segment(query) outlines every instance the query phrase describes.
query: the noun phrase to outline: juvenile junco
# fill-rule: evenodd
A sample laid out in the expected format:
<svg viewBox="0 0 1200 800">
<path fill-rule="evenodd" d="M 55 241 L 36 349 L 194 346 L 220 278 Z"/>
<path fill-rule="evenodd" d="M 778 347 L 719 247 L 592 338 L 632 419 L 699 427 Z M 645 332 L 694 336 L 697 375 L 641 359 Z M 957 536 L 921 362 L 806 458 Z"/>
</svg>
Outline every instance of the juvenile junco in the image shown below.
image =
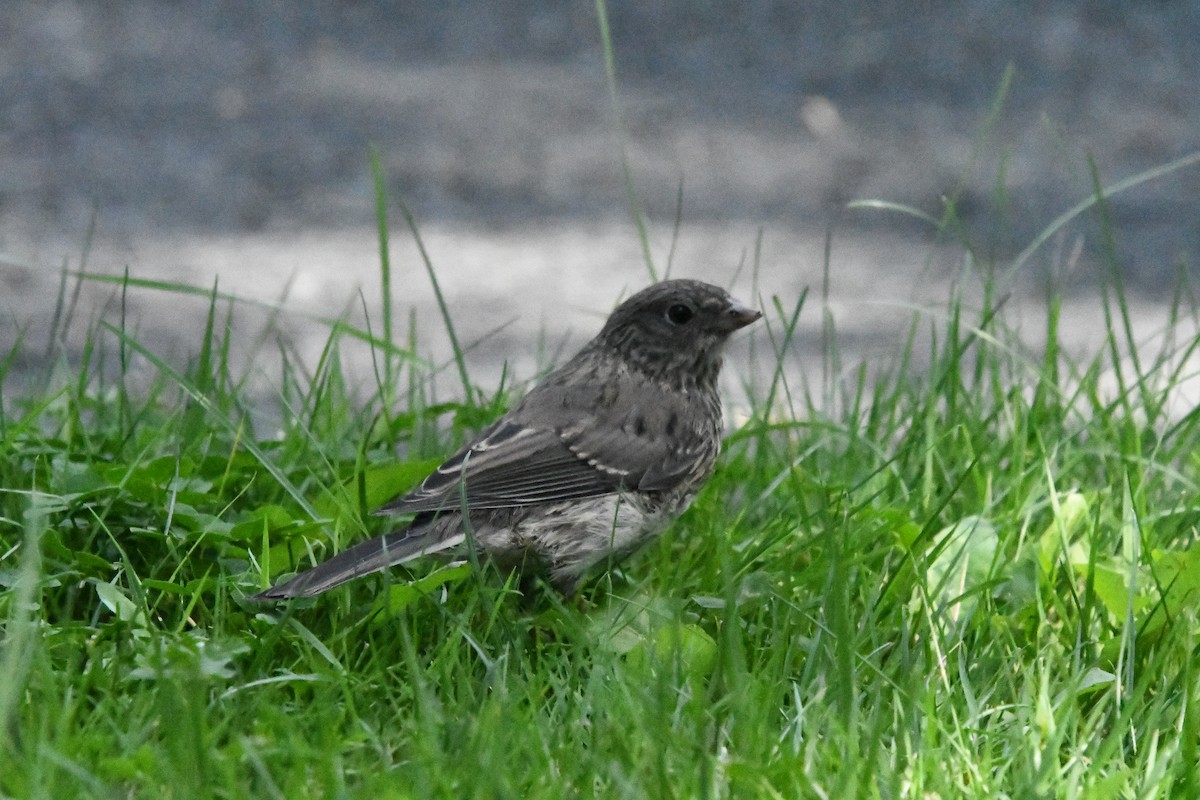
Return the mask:
<svg viewBox="0 0 1200 800">
<path fill-rule="evenodd" d="M 466 550 L 469 545 L 501 566 L 544 575 L 563 594 L 572 594 L 592 566 L 624 556 L 655 535 L 686 508 L 712 471 L 720 447 L 723 425 L 717 382 L 723 346 L 730 334 L 762 317 L 760 312 L 739 303 L 718 287 L 692 280 L 672 280 L 654 284 L 629 298 L 614 311 L 598 335 L 479 436 L 431 474 L 416 489 L 384 506 L 378 514 L 416 515 L 404 529 L 358 544 L 252 598 L 269 600 L 316 595 L 352 579 L 431 553 Z"/>
</svg>

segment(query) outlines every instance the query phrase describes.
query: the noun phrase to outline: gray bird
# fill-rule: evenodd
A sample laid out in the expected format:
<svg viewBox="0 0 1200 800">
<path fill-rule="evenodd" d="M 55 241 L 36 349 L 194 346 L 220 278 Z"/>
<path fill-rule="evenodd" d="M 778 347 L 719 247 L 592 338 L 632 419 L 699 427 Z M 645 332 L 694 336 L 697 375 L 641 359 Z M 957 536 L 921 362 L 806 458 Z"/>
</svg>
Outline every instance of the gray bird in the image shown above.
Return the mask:
<svg viewBox="0 0 1200 800">
<path fill-rule="evenodd" d="M 762 317 L 760 312 L 735 301 L 723 289 L 690 279 L 657 283 L 630 297 L 613 312 L 598 335 L 485 431 L 425 479 L 415 490 L 388 503 L 377 514 L 416 515 L 404 529 L 359 544 L 251 598 L 259 601 L 312 596 L 357 578 L 428 554 L 473 549 L 505 569 L 534 570 L 567 596 L 574 593 L 591 567 L 623 557 L 654 536 L 687 507 L 712 471 L 719 449 L 724 425 L 717 383 L 723 346 L 730 334 Z"/>
</svg>

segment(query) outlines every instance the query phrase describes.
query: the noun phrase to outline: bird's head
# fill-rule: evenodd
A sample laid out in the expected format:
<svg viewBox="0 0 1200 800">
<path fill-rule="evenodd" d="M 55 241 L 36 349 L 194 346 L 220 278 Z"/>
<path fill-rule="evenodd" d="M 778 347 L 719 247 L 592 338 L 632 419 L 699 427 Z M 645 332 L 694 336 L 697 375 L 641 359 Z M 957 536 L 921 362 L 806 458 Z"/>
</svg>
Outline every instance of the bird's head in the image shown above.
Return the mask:
<svg viewBox="0 0 1200 800">
<path fill-rule="evenodd" d="M 723 346 L 730 334 L 760 318 L 762 313 L 735 300 L 719 287 L 693 280 L 670 280 L 654 284 L 628 298 L 612 313 L 595 342 L 619 354 L 633 367 L 652 376 L 667 379 L 678 378 L 685 382 L 708 383 L 714 381 L 719 370 Z"/>
</svg>

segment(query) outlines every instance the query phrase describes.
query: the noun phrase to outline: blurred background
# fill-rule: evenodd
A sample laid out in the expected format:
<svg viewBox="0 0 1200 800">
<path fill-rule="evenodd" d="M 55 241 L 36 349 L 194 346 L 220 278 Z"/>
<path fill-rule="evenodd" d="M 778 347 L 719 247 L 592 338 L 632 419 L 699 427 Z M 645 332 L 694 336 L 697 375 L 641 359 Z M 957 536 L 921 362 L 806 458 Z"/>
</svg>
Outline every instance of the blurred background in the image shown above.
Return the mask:
<svg viewBox="0 0 1200 800">
<path fill-rule="evenodd" d="M 416 218 L 448 301 L 482 384 L 508 359 L 521 377 L 593 334 L 617 299 L 650 281 L 621 170 L 623 146 L 657 271 L 729 285 L 739 297 L 793 306 L 805 286 L 820 294 L 828 268 L 828 306 L 846 362 L 888 357 L 917 308 L 942 309 L 953 285 L 969 288 L 991 269 L 1001 270 L 1056 218 L 1094 190 L 1200 151 L 1200 3 L 961 0 L 957 2 L 610 2 L 620 114 L 613 113 L 594 4 L 474 0 L 455 2 L 5 2 L 0 13 L 0 352 L 22 335 L 29 344 L 16 367 L 33 366 L 48 337 L 63 268 L 184 283 L 286 305 L 274 328 L 314 361 L 329 332 L 309 315 L 360 317 L 378 306 L 378 249 L 369 150 L 378 151 L 392 201 L 391 248 L 398 309 L 414 309 L 423 348 L 439 359 L 449 353 L 429 282 L 394 201 L 402 197 Z M 1034 348 L 1043 326 L 1036 299 L 1048 281 L 1070 290 L 1064 325 L 1067 348 L 1089 355 L 1099 317 L 1094 291 L 1116 267 L 1131 292 L 1135 320 L 1149 337 L 1166 317 L 1165 297 L 1200 263 L 1200 165 L 1194 164 L 1114 196 L 1106 210 L 1116 238 L 1109 242 L 1093 212 L 1064 227 L 1003 283 L 1017 298 L 1009 310 Z M 172 359 L 194 354 L 206 303 L 142 288 L 127 296 L 127 316 L 145 342 Z M 93 319 L 116 313 L 113 285 L 84 282 L 67 345 L 77 350 Z M 810 298 L 792 359 L 801 371 L 819 366 L 820 303 Z M 942 229 L 898 210 L 846 207 L 863 198 L 902 204 L 941 220 L 951 205 L 954 223 Z M 237 309 L 234 318 L 253 328 L 258 310 Z M 238 343 L 247 359 L 258 344 Z"/>
</svg>

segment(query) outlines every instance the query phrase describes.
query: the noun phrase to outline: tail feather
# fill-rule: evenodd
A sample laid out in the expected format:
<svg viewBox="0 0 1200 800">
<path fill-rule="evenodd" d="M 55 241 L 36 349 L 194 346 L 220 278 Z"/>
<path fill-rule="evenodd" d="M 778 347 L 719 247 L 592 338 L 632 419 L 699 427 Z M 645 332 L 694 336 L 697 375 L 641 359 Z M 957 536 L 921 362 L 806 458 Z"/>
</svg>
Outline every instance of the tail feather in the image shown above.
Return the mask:
<svg viewBox="0 0 1200 800">
<path fill-rule="evenodd" d="M 282 583 L 250 597 L 252 601 L 267 601 L 314 596 L 352 580 L 422 556 L 454 547 L 462 543 L 465 537 L 462 533 L 434 540 L 430 537 L 403 530 L 364 542 L 349 548 Z"/>
</svg>

